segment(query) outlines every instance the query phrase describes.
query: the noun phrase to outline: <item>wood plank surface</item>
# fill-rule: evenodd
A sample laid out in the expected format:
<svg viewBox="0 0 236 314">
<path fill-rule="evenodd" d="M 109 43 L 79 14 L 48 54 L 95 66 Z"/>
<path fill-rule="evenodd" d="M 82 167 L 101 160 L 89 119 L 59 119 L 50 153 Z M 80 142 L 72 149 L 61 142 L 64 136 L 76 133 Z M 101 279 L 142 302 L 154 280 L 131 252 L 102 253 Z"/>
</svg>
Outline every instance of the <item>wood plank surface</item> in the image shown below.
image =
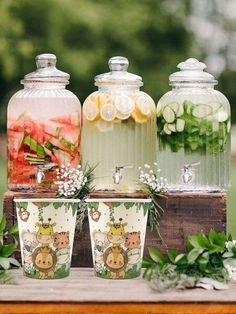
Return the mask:
<svg viewBox="0 0 236 314">
<path fill-rule="evenodd" d="M 183 291 L 179 291 L 175 290 L 163 293 L 157 293 L 150 290 L 147 281 L 141 277 L 133 279 L 121 280 L 117 280 L 103 279 L 95 277 L 92 269 L 84 268 L 72 268 L 70 276 L 64 279 L 50 280 L 40 280 L 28 278 L 24 276 L 22 270 L 13 270 L 18 280 L 17 285 L 0 285 L 0 302 L 52 302 L 89 303 L 99 303 L 103 302 L 108 303 L 128 303 L 132 302 L 139 303 L 147 302 L 168 303 L 201 303 L 205 302 L 210 303 L 236 303 L 236 284 L 231 284 L 229 290 L 215 291 L 208 291 L 201 289 L 191 289 Z"/>
<path fill-rule="evenodd" d="M 145 247 L 145 254 L 147 254 L 147 248 L 153 246 L 158 247 L 164 254 L 167 248 L 175 248 L 184 249 L 186 239 L 189 234 L 194 234 L 202 231 L 206 233 L 212 228 L 218 231 L 226 231 L 226 193 L 172 193 L 164 197 L 159 197 L 158 201 L 164 211 L 159 219 L 161 237 L 155 232 L 151 232 L 149 225 L 147 228 Z M 90 240 L 88 221 L 85 221 L 82 233 L 76 233 L 75 237 L 73 253 L 72 266 L 78 267 L 92 267 L 92 260 Z M 7 216 L 8 220 L 8 228 L 16 221 L 15 208 L 13 198 L 16 197 L 36 198 L 43 195 L 39 193 L 21 193 L 8 191 L 4 197 L 4 212 Z M 106 192 L 102 194 L 97 192 L 93 197 L 109 197 L 112 195 Z M 54 197 L 55 193 L 44 193 L 43 197 Z M 16 257 L 20 258 L 19 251 Z M 123 193 L 120 197 L 125 197 Z M 136 198 L 138 196 L 134 194 Z"/>
<path fill-rule="evenodd" d="M 231 284 L 229 290 L 219 291 L 208 291 L 200 289 L 195 289 L 183 291 L 173 291 L 162 293 L 155 293 L 150 290 L 146 281 L 140 277 L 140 278 L 129 280 L 111 280 L 96 278 L 91 269 L 81 268 L 72 268 L 70 277 L 64 279 L 54 280 L 37 280 L 24 277 L 21 270 L 13 270 L 18 279 L 17 285 L 0 286 L 0 313 L 8 314 L 13 313 L 31 314 L 46 313 L 76 313 L 91 314 L 95 313 L 138 314 L 144 313 L 155 314 L 227 314 L 236 313 L 236 284 Z"/>
</svg>

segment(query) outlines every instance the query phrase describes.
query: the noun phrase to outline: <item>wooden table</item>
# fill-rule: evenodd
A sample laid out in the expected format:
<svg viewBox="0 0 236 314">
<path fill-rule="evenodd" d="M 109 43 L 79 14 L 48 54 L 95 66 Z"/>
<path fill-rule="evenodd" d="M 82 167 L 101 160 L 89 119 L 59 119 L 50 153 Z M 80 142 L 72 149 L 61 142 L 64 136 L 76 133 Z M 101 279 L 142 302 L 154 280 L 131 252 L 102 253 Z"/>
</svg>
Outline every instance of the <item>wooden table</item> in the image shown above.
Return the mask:
<svg viewBox="0 0 236 314">
<path fill-rule="evenodd" d="M 122 280 L 118 281 L 101 279 L 94 277 L 92 270 L 87 268 L 72 268 L 70 277 L 58 280 L 47 280 L 41 281 L 24 277 L 21 270 L 15 270 L 14 272 L 18 279 L 18 284 L 14 285 L 0 286 L 0 313 L 22 313 L 26 314 L 33 313 L 64 313 L 76 313 L 91 314 L 98 313 L 109 314 L 116 313 L 135 314 L 139 313 L 154 314 L 194 314 L 198 313 L 225 314 L 236 313 L 236 284 L 231 284 L 229 290 L 219 291 L 207 291 L 200 289 L 181 291 L 172 291 L 160 294 L 152 292 L 144 279 L 140 278 L 129 280 Z"/>
</svg>

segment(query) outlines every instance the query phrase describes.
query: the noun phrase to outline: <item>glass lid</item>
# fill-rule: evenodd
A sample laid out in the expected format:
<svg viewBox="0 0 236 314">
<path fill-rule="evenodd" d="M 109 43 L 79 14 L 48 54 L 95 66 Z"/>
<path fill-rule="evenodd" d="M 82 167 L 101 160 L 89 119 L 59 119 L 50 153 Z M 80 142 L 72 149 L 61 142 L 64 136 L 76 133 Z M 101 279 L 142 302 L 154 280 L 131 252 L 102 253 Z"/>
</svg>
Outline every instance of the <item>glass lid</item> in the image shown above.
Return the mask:
<svg viewBox="0 0 236 314">
<path fill-rule="evenodd" d="M 38 55 L 35 59 L 36 61 L 37 70 L 24 76 L 24 80 L 22 80 L 22 84 L 28 81 L 52 81 L 59 82 L 67 84 L 69 83 L 70 76 L 68 73 L 61 71 L 56 68 L 56 64 L 57 60 L 56 56 L 53 54 L 47 53 L 46 53 Z"/>
<path fill-rule="evenodd" d="M 190 58 L 185 61 L 178 64 L 177 67 L 181 70 L 179 71 L 174 73 L 169 76 L 169 80 L 170 84 L 171 85 L 175 83 L 182 83 L 187 82 L 191 83 L 195 82 L 204 83 L 208 83 L 217 84 L 217 82 L 214 77 L 214 76 L 204 71 L 204 70 L 207 66 L 203 63 L 194 58 Z"/>
<path fill-rule="evenodd" d="M 142 78 L 140 76 L 130 73 L 127 71 L 129 63 L 128 59 L 124 57 L 120 56 L 116 56 L 109 59 L 108 63 L 110 70 L 110 72 L 98 75 L 95 78 L 95 85 L 98 86 L 102 84 L 108 84 L 127 85 L 132 85 L 141 86 L 143 85 Z"/>
</svg>

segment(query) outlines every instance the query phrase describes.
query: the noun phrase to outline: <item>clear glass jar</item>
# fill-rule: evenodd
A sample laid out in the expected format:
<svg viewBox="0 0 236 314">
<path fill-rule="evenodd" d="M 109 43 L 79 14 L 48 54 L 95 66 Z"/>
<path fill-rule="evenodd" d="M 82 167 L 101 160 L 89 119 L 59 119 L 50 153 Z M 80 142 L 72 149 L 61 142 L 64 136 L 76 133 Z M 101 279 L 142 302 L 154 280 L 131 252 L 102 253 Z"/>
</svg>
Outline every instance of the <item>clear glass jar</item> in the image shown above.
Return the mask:
<svg viewBox="0 0 236 314">
<path fill-rule="evenodd" d="M 138 182 L 138 167 L 146 163 L 155 163 L 156 137 L 156 121 L 155 104 L 151 97 L 139 89 L 143 85 L 141 77 L 127 72 L 128 64 L 128 60 L 123 57 L 113 57 L 109 61 L 110 72 L 95 77 L 95 85 L 98 86 L 98 90 L 90 95 L 85 101 L 83 105 L 82 157 L 83 164 L 96 165 L 95 172 L 95 186 L 96 190 L 111 190 L 127 192 L 133 192 L 140 189 Z"/>
<path fill-rule="evenodd" d="M 180 71 L 170 75 L 169 79 L 172 90 L 166 93 L 159 101 L 157 105 L 157 118 L 158 138 L 157 161 L 159 166 L 162 170 L 162 175 L 168 179 L 170 191 L 223 191 L 228 189 L 229 185 L 230 143 L 230 106 L 226 97 L 218 91 L 214 90 L 214 86 L 217 82 L 211 74 L 203 71 L 207 66 L 192 57 L 178 65 Z"/>
<path fill-rule="evenodd" d="M 80 162 L 80 142 L 81 120 L 81 106 L 77 97 L 71 92 L 65 89 L 70 77 L 67 73 L 60 71 L 56 68 L 56 56 L 52 54 L 42 54 L 36 57 L 37 70 L 25 76 L 21 82 L 25 87 L 13 95 L 8 104 L 7 130 L 8 140 L 8 188 L 11 190 L 30 190 L 34 191 L 51 190 L 55 188 L 54 181 L 56 177 L 56 173 L 55 169 L 60 165 L 70 163 L 76 165 Z"/>
</svg>

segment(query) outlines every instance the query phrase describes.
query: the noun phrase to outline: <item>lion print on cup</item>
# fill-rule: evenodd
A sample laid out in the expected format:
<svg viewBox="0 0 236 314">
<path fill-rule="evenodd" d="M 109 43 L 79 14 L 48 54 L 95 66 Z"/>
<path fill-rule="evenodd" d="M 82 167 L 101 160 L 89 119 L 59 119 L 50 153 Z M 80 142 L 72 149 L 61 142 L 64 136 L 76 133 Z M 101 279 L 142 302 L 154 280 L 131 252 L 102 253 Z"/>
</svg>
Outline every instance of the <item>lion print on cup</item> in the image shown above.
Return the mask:
<svg viewBox="0 0 236 314">
<path fill-rule="evenodd" d="M 57 262 L 57 257 L 55 251 L 54 251 L 48 246 L 40 246 L 33 252 L 32 257 L 33 264 L 35 268 L 39 271 L 39 279 L 43 279 L 52 278 L 54 277 L 54 269 Z"/>
<path fill-rule="evenodd" d="M 114 247 L 109 247 L 105 252 L 103 257 L 104 259 L 104 264 L 106 267 L 110 272 L 110 278 L 113 279 L 124 278 L 125 276 L 125 271 L 128 261 L 128 259 L 126 251 L 119 246 L 112 246 Z"/>
</svg>

